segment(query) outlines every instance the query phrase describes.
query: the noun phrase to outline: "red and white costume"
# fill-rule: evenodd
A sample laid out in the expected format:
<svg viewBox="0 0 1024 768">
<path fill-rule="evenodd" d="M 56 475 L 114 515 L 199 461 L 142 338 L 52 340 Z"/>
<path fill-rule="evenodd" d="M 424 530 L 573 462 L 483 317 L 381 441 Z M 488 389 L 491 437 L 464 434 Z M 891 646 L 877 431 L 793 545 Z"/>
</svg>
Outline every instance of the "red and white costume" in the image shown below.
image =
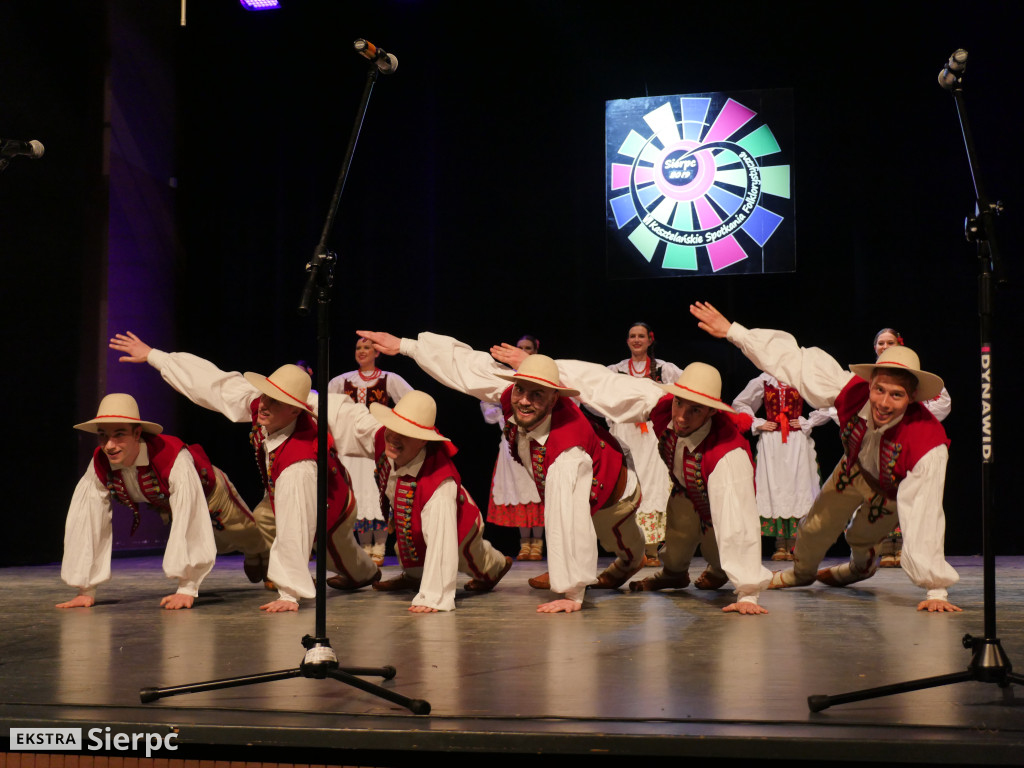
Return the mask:
<svg viewBox="0 0 1024 768">
<path fill-rule="evenodd" d="M 255 405 L 262 394 L 238 372 L 225 372 L 203 359 L 187 353 L 167 353 L 153 348 L 147 360 L 172 387 L 198 405 L 221 413 L 233 421 L 253 424 L 250 440 L 258 454 L 258 463 L 266 494 L 253 512 L 258 521 L 270 520 L 276 532 L 270 552 L 268 578 L 278 587 L 280 599 L 298 603 L 299 598 L 314 598 L 315 590 L 309 567 L 309 554 L 313 547 L 316 530 L 316 424 L 310 415 L 304 414 L 287 426 L 271 434 L 255 423 Z M 331 567 L 357 582 L 367 581 L 378 568 L 352 537 L 354 505 L 345 471 L 333 456 L 330 465 L 328 522 L 329 538 L 327 547 Z"/>
<path fill-rule="evenodd" d="M 139 504 L 148 503 L 171 525 L 163 560 L 166 577 L 178 580 L 177 593 L 196 597 L 202 581 L 213 567 L 218 549 L 223 552 L 238 549 L 247 555 L 257 556 L 267 549 L 249 511 L 224 473 L 213 466 L 199 446 L 188 446 L 174 436 L 144 434 L 137 457 L 131 465 L 111 464 L 101 449 L 97 448 L 88 468 L 76 487 L 67 516 L 61 576 L 66 583 L 79 589 L 79 594 L 95 596 L 97 585 L 110 579 L 112 542 L 112 497 L 128 506 L 134 514 L 133 533 L 138 524 Z"/>
<path fill-rule="evenodd" d="M 580 391 L 580 397 L 587 405 L 613 421 L 651 421 L 659 444 L 659 455 L 671 472 L 674 486 L 668 505 L 665 545 L 660 554 L 666 570 L 677 573 L 686 572 L 698 544 L 709 563 L 710 575 L 728 577 L 734 587 L 738 602 L 757 603 L 759 592 L 767 586 L 771 573 L 761 564 L 761 543 L 753 479 L 753 468 L 748 442 L 725 413 L 717 412 L 690 436 L 677 436 L 671 426 L 672 397 L 650 380 L 616 376 L 601 366 L 581 361 L 558 360 L 559 370 L 566 384 Z"/>
<path fill-rule="evenodd" d="M 790 537 L 794 533 L 784 521 L 804 517 L 818 495 L 820 483 L 816 452 L 810 430 L 830 420 L 829 409 L 814 409 L 806 418 L 802 415 L 803 400 L 797 388 L 781 383 L 770 374 L 762 373 L 759 377 L 752 379 L 732 403 L 735 410 L 753 417 L 751 432 L 757 436 L 757 456 L 755 476 L 757 506 L 764 534 L 773 536 Z M 762 426 L 773 421 L 779 428 L 763 432 Z M 799 419 L 800 429 L 793 429 L 788 422 L 795 418 Z M 755 415 L 764 405 L 764 418 Z"/>
<path fill-rule="evenodd" d="M 872 426 L 867 382 L 839 365 L 831 356 L 817 348 L 801 348 L 788 333 L 765 329 L 749 329 L 733 322 L 727 336 L 756 366 L 797 387 L 809 404 L 818 407 L 837 407 L 845 454 L 800 526 L 793 575 L 799 584 L 813 580 L 819 563 L 845 526 L 851 553 L 850 569 L 857 579 L 868 578 L 877 566 L 877 547 L 899 521 L 903 534 L 902 567 L 915 584 L 927 590 L 927 599 L 947 600 L 947 588 L 960 579 L 944 557 L 945 522 L 942 501 L 949 443 L 940 424 L 921 403 L 911 403 L 903 415 L 880 427 Z"/>
<path fill-rule="evenodd" d="M 509 374 L 509 369 L 493 360 L 488 353 L 476 351 L 450 337 L 423 332 L 415 339 L 401 339 L 401 353 L 413 358 L 423 370 L 448 387 L 488 402 L 501 402 L 506 420 L 505 434 L 521 464 L 530 469 L 544 502 L 549 574 L 552 592 L 564 593 L 566 598 L 581 603 L 587 586 L 596 582 L 597 541 L 618 555 L 618 564 L 624 571 L 639 568 L 644 556 L 643 537 L 634 519 L 639 496 L 639 485 L 632 470 L 624 470 L 622 455 L 613 440 L 601 439 L 573 401 L 562 396 L 543 421 L 528 432 L 518 428 L 509 405 L 511 385 L 496 374 Z"/>
<path fill-rule="evenodd" d="M 348 395 L 353 401 L 368 407 L 373 402 L 392 407 L 413 388 L 399 375 L 376 369 L 374 373 L 368 376 L 357 369 L 331 379 L 327 389 L 328 393 Z M 357 507 L 356 530 L 385 530 L 385 524 L 374 474 L 374 464 L 372 460 L 362 456 L 348 456 L 341 454 L 341 461 L 350 474 Z"/>
<path fill-rule="evenodd" d="M 375 464 L 378 493 L 395 520 L 396 551 L 404 571 L 411 577 L 420 579 L 420 589 L 411 604 L 443 611 L 455 610 L 456 574 L 461 571 L 476 579 L 495 580 L 506 566 L 505 557 L 483 538 L 484 521 L 476 504 L 461 483 L 461 478 L 451 458 L 456 449 L 448 442 L 430 442 L 410 461 L 398 469 L 385 454 L 384 438 L 385 428 L 362 406 L 345 397 L 333 396 L 328 399 L 328 416 L 332 435 L 339 450 L 344 455 L 364 457 Z"/>
<path fill-rule="evenodd" d="M 531 528 L 544 526 L 543 503 L 530 473 L 522 464 L 513 458 L 507 441 L 504 436 L 505 418 L 500 404 L 481 402 L 481 411 L 487 423 L 498 425 L 503 432 L 492 477 L 487 515 L 487 521 L 500 526 Z"/>
<path fill-rule="evenodd" d="M 665 539 L 665 513 L 672 486 L 672 480 L 658 452 L 658 443 L 653 424 L 649 421 L 623 423 L 609 420 L 609 431 L 630 451 L 643 493 L 643 497 L 637 515 L 637 520 L 643 532 L 646 544 L 658 544 Z M 675 364 L 649 357 L 646 364 L 638 369 L 630 358 L 608 367 L 611 371 L 641 379 L 646 378 L 658 383 L 672 384 L 680 377 L 681 371 Z"/>
</svg>

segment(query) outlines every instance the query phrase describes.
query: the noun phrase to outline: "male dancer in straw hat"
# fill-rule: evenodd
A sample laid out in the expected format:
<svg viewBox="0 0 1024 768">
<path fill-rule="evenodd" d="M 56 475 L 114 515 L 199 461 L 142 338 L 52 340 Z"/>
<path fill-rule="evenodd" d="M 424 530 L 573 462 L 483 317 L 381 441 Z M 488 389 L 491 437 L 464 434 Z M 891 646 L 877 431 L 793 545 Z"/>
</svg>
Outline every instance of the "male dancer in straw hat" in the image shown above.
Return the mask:
<svg viewBox="0 0 1024 768">
<path fill-rule="evenodd" d="M 844 455 L 798 530 L 794 569 L 774 573 L 770 589 L 808 585 L 816 579 L 830 586 L 844 586 L 869 578 L 878 567 L 878 547 L 898 522 L 902 527 L 904 539 L 902 566 L 914 583 L 927 590 L 927 598 L 918 604 L 918 610 L 940 612 L 961 610 L 947 601 L 947 588 L 960 579 L 944 557 L 944 516 L 942 498 L 949 443 L 942 427 L 921 403 L 937 395 L 943 387 L 941 378 L 920 368 L 919 356 L 907 347 L 895 346 L 884 351 L 874 363 L 853 366 L 846 370 L 819 348 L 801 348 L 789 333 L 764 329 L 749 329 L 729 321 L 710 304 L 698 302 L 689 307 L 701 328 L 716 338 L 727 338 L 761 369 L 797 388 L 814 407 L 836 406 L 839 416 Z M 820 561 L 849 520 L 845 535 L 851 550 L 851 562 L 818 571 Z"/>
<path fill-rule="evenodd" d="M 484 522 L 477 506 L 463 485 L 452 459 L 458 449 L 435 428 L 436 403 L 428 394 L 414 390 L 407 393 L 393 409 L 379 403 L 371 403 L 368 408 L 346 396 L 329 396 L 328 413 L 332 434 L 340 454 L 374 459 L 382 506 L 394 521 L 397 551 L 403 570 L 398 577 L 373 584 L 380 591 L 418 590 L 409 609 L 414 614 L 455 610 L 456 574 L 460 571 L 471 576 L 464 589 L 471 592 L 490 592 L 512 566 L 512 558 L 504 556 L 483 538 Z"/>
<path fill-rule="evenodd" d="M 580 611 L 587 585 L 616 589 L 644 566 L 644 537 L 634 517 L 641 493 L 635 473 L 626 466 L 620 448 L 610 435 L 598 435 L 570 398 L 579 393 L 559 384 L 557 367 L 551 358 L 537 354 L 528 356 L 517 371 L 511 373 L 484 352 L 478 352 L 449 337 L 422 332 L 417 339 L 401 339 L 386 333 L 357 331 L 384 354 L 407 354 L 438 381 L 483 401 L 501 402 L 506 421 L 506 435 L 514 457 L 530 470 L 544 502 L 547 531 L 549 574 L 529 580 L 532 586 L 564 593 L 565 598 L 542 604 L 536 610 L 547 613 Z M 598 552 L 596 537 L 607 550 L 616 552 L 617 560 L 595 579 Z"/>
<path fill-rule="evenodd" d="M 749 427 L 750 418 L 736 414 L 733 408 L 721 400 L 721 376 L 714 367 L 698 362 L 689 364 L 673 384 L 659 384 L 651 380 L 620 376 L 603 366 L 580 361 L 560 360 L 557 364 L 563 381 L 578 388 L 586 405 L 614 422 L 653 421 L 662 459 L 671 472 L 673 487 L 666 512 L 666 539 L 660 553 L 664 568 L 653 576 L 630 583 L 631 592 L 685 588 L 690 582 L 688 567 L 699 543 L 709 566 L 694 583 L 698 589 L 717 589 L 731 579 L 738 601 L 722 610 L 751 616 L 768 612 L 758 604 L 758 594 L 768 584 L 772 574 L 761 564 L 761 541 L 749 444 L 738 425 Z M 521 358 L 509 345 L 492 348 L 492 355 L 504 362 L 518 365 Z"/>
<path fill-rule="evenodd" d="M 177 593 L 163 597 L 160 605 L 167 609 L 191 608 L 201 582 L 212 569 L 217 552 L 243 551 L 246 575 L 254 582 L 264 578 L 268 548 L 248 509 L 225 474 L 211 464 L 201 446 L 184 444 L 180 439 L 164 434 L 160 425 L 141 419 L 136 399 L 126 394 L 110 394 L 102 399 L 95 418 L 74 427 L 96 435 L 98 444 L 89 468 L 76 487 L 68 513 L 61 576 L 66 583 L 79 589 L 79 596 L 57 605 L 58 609 L 94 606 L 96 585 L 109 580 L 112 542 L 111 499 L 115 498 L 134 512 L 133 533 L 139 523 L 139 503 L 146 502 L 153 506 L 171 526 L 162 566 L 167 577 L 178 579 Z"/>
<path fill-rule="evenodd" d="M 307 372 L 294 365 L 284 365 L 268 377 L 253 373 L 223 372 L 207 360 L 185 353 L 167 353 L 150 347 L 129 331 L 110 340 L 110 347 L 123 353 L 121 362 L 147 362 L 158 370 L 166 382 L 197 404 L 221 413 L 233 421 L 252 423 L 250 438 L 267 494 L 253 512 L 260 521 L 272 516 L 277 530 L 271 547 L 268 574 L 280 593 L 277 599 L 259 607 L 268 612 L 296 611 L 300 598 L 313 598 L 316 591 L 307 565 L 316 530 L 317 427 L 308 403 L 311 381 Z M 328 551 L 331 567 L 339 572 L 327 582 L 337 589 L 355 590 L 380 579 L 380 570 L 356 542 L 352 534 L 355 517 L 353 499 L 346 474 L 332 448 L 328 462 L 331 472 L 328 482 Z"/>
</svg>

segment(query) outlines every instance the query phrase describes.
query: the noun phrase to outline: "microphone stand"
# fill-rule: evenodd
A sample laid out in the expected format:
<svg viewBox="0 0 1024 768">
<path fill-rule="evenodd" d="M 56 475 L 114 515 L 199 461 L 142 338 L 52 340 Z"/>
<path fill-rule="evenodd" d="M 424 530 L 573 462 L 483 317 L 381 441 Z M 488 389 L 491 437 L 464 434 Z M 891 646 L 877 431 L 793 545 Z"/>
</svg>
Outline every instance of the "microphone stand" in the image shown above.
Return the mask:
<svg viewBox="0 0 1024 768">
<path fill-rule="evenodd" d="M 995 234 L 994 218 L 1002 209 L 1002 203 L 991 203 L 984 190 L 978 171 L 979 165 L 967 116 L 960 75 L 966 66 L 967 51 L 957 50 L 939 77 L 940 84 L 952 91 L 962 131 L 976 199 L 975 215 L 966 219 L 967 241 L 976 243 L 979 264 L 978 293 L 980 324 L 980 345 L 982 416 L 981 453 L 984 638 L 965 634 L 961 641 L 964 647 L 972 651 L 972 660 L 965 671 L 910 681 L 832 696 L 814 695 L 807 697 L 811 712 L 819 712 L 833 705 L 881 697 L 899 693 L 970 681 L 995 683 L 1005 690 L 1013 683 L 1024 684 L 1024 676 L 1012 673 L 1012 666 L 996 634 L 995 587 L 995 557 L 992 545 L 994 516 L 992 472 L 995 458 L 992 431 L 994 412 L 992 401 L 992 318 L 996 285 L 1006 284 Z"/>
<path fill-rule="evenodd" d="M 376 676 L 388 681 L 396 676 L 394 666 L 374 667 L 341 667 L 327 635 L 326 622 L 327 506 L 329 472 L 328 461 L 328 403 L 330 324 L 330 309 L 334 266 L 338 258 L 327 246 L 371 94 L 380 70 L 375 60 L 368 68 L 367 78 L 350 139 L 319 242 L 312 258 L 305 268 L 309 275 L 298 306 L 299 315 L 307 315 L 314 295 L 317 307 L 317 359 L 316 382 L 318 397 L 316 594 L 315 636 L 305 635 L 301 641 L 306 651 L 300 667 L 258 674 L 164 688 L 148 687 L 140 690 L 140 699 L 144 704 L 168 696 L 221 689 L 299 677 L 323 679 L 328 677 L 405 707 L 415 714 L 429 714 L 431 707 L 426 700 L 410 698 L 364 680 L 357 676 Z"/>
</svg>

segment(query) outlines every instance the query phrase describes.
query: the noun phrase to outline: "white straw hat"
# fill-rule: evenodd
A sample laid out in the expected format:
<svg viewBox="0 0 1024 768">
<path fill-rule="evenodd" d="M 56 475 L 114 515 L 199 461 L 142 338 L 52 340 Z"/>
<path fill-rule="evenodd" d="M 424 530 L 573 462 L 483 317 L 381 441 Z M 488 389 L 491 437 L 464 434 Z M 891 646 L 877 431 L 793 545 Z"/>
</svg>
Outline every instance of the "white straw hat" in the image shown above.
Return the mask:
<svg viewBox="0 0 1024 768">
<path fill-rule="evenodd" d="M 910 347 L 895 345 L 885 348 L 874 363 L 854 365 L 849 366 L 849 370 L 856 375 L 870 382 L 875 368 L 887 368 L 909 372 L 917 378 L 918 384 L 914 397 L 915 401 L 924 401 L 932 399 L 940 394 L 944 385 L 942 379 L 934 374 L 921 370 L 919 357 Z"/>
<path fill-rule="evenodd" d="M 515 372 L 511 374 L 495 374 L 502 379 L 514 382 L 520 381 L 534 383 L 557 391 L 561 396 L 574 397 L 580 395 L 579 391 L 561 385 L 558 368 L 554 360 L 546 355 L 534 354 L 526 357 Z"/>
<path fill-rule="evenodd" d="M 735 409 L 721 400 L 722 381 L 718 370 L 708 364 L 697 362 L 690 364 L 685 368 L 677 381 L 671 384 L 658 384 L 662 390 L 679 398 L 719 410 L 736 413 Z"/>
<path fill-rule="evenodd" d="M 368 408 L 372 416 L 385 427 L 402 435 L 428 441 L 448 441 L 449 439 L 440 434 L 435 427 L 436 413 L 436 404 L 433 398 L 424 392 L 413 390 L 404 395 L 393 409 L 378 403 L 371 403 Z"/>
<path fill-rule="evenodd" d="M 97 434 L 99 425 L 104 424 L 123 423 L 141 426 L 143 431 L 152 434 L 160 434 L 163 430 L 162 425 L 142 420 L 136 400 L 131 395 L 119 393 L 105 395 L 97 410 L 97 416 L 89 421 L 75 425 L 74 429 Z"/>
<path fill-rule="evenodd" d="M 313 413 L 308 403 L 311 386 L 311 379 L 308 373 L 298 366 L 291 364 L 287 364 L 280 367 L 268 377 L 254 372 L 244 372 L 245 379 L 260 391 L 275 400 L 294 406 L 299 407 L 308 412 Z"/>
</svg>

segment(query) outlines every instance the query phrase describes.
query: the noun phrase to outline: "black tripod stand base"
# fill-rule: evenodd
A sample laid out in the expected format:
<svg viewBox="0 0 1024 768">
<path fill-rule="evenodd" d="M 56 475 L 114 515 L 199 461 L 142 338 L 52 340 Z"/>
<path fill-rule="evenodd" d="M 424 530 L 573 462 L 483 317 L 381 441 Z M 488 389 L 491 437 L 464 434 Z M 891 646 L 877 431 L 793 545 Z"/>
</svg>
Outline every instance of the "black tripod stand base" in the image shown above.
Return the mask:
<svg viewBox="0 0 1024 768">
<path fill-rule="evenodd" d="M 416 714 L 429 714 L 431 707 L 429 703 L 420 699 L 412 699 L 364 680 L 360 676 L 374 676 L 389 680 L 394 678 L 397 672 L 393 666 L 375 667 L 339 667 L 335 664 L 306 664 L 297 668 L 253 675 L 221 679 L 173 687 L 148 687 L 140 689 L 140 699 L 142 703 L 149 703 L 170 696 L 194 693 L 300 677 L 321 679 L 329 677 L 399 705 Z"/>
<path fill-rule="evenodd" d="M 1004 689 L 1013 683 L 1024 684 L 1024 676 L 1013 674 L 1011 664 L 1002 649 L 998 639 L 978 638 L 967 635 L 963 638 L 963 644 L 974 651 L 971 663 L 966 671 L 921 679 L 831 696 L 823 695 L 810 695 L 807 700 L 810 711 L 819 712 L 831 706 L 952 684 L 973 681 L 978 682 L 995 683 Z"/>
</svg>

